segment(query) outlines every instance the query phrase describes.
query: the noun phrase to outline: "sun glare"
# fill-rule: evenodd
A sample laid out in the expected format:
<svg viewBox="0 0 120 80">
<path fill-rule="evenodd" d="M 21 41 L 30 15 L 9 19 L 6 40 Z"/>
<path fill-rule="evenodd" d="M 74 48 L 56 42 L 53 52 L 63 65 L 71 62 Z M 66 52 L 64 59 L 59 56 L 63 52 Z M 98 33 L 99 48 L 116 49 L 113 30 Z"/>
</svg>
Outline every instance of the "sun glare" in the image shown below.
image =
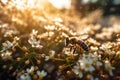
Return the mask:
<svg viewBox="0 0 120 80">
<path fill-rule="evenodd" d="M 0 1 L 4 4 L 7 3 L 8 0 L 2 0 Z"/>
<path fill-rule="evenodd" d="M 10 6 L 8 7 L 15 6 L 17 9 L 22 10 L 28 8 L 26 9 L 30 8 L 28 9 L 33 8 L 42 8 L 43 6 L 42 7 L 43 3 L 44 2 L 47 0 L 11 0 L 9 3 L 9 0 L 2 0 L 2 3 L 6 4 L 8 1 Z"/>
<path fill-rule="evenodd" d="M 27 8 L 42 8 L 42 4 L 43 0 L 23 0 L 25 2 L 23 3 L 26 7 Z M 17 0 L 15 0 L 17 1 L 19 1 Z M 22 0 L 19 0 L 20 1 Z M 19 3 L 18 4 L 19 6 Z"/>
<path fill-rule="evenodd" d="M 71 5 L 71 0 L 11 0 L 10 3 L 9 0 L 0 0 L 3 2 L 1 3 L 7 4 L 5 3 L 9 2 L 11 8 L 11 6 L 15 6 L 17 9 L 22 10 L 28 8 L 26 9 L 30 8 L 28 9 L 35 8 L 39 8 L 43 9 L 44 5 L 45 7 L 47 2 L 48 4 L 48 2 L 52 4 L 55 8 L 59 9 L 66 8 L 64 9 L 69 9 Z"/>
<path fill-rule="evenodd" d="M 60 9 L 64 8 L 69 9 L 71 5 L 71 0 L 48 0 L 53 6 L 59 9 Z"/>
</svg>

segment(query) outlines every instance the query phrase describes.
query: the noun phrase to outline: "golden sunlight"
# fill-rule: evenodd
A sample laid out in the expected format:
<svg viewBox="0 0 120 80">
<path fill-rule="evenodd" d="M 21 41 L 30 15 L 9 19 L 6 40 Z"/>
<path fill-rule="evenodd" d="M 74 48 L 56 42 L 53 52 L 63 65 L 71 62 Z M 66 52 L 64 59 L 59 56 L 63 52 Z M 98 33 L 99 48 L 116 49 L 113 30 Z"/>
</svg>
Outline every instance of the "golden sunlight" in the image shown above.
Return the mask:
<svg viewBox="0 0 120 80">
<path fill-rule="evenodd" d="M 120 4 L 119 0 L 61 0 L 0 0 L 0 80 L 92 80 L 120 80 L 120 65 Z"/>
<path fill-rule="evenodd" d="M 64 8 L 69 9 L 71 5 L 71 0 L 48 0 L 52 5 L 58 9 L 60 9 Z"/>
<path fill-rule="evenodd" d="M 33 8 L 31 9 L 35 8 L 39 9 L 37 8 L 43 9 L 44 7 L 44 5 L 45 7 L 47 3 L 51 3 L 55 8 L 60 9 L 64 9 L 62 8 L 69 9 L 71 6 L 71 0 L 10 0 L 12 1 L 6 0 L 1 0 L 2 3 L 7 4 L 9 3 L 11 5 L 8 7 L 12 7 L 13 6 L 20 10 L 28 9 L 29 7 L 29 9 Z"/>
<path fill-rule="evenodd" d="M 8 0 L 2 0 L 0 1 L 4 4 L 7 3 Z"/>
<path fill-rule="evenodd" d="M 13 6 L 15 6 L 17 9 L 22 10 L 27 8 L 31 9 L 29 8 L 38 8 L 42 9 L 43 8 L 42 4 L 43 5 L 44 2 L 45 4 L 46 0 L 11 0 L 11 1 L 10 5 Z M 2 1 L 5 3 L 5 1 L 8 2 L 7 1 L 9 0 L 6 0 L 4 1 L 4 0 Z"/>
</svg>

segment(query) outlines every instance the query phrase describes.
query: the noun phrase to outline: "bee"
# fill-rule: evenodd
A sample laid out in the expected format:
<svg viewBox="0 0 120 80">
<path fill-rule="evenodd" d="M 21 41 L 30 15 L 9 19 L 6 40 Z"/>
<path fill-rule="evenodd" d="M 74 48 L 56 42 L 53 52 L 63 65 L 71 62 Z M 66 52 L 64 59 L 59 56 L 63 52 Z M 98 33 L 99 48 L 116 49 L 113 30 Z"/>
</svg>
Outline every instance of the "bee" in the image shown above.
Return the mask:
<svg viewBox="0 0 120 80">
<path fill-rule="evenodd" d="M 73 47 L 75 50 L 77 46 L 81 48 L 86 51 L 89 51 L 89 49 L 85 42 L 81 40 L 77 40 L 79 39 L 72 37 L 74 38 L 69 38 L 67 37 L 65 41 L 65 45 L 66 47 L 69 46 Z"/>
</svg>

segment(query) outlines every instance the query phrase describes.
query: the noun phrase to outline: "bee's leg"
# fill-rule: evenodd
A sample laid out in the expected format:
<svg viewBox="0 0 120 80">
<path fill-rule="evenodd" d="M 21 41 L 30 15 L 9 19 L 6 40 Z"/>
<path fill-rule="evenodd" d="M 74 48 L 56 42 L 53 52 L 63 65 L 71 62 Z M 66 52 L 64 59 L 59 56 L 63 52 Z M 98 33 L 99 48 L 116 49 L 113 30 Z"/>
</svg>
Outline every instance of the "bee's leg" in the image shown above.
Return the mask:
<svg viewBox="0 0 120 80">
<path fill-rule="evenodd" d="M 74 46 L 70 46 L 70 50 L 71 52 L 74 48 Z"/>
<path fill-rule="evenodd" d="M 74 52 L 74 46 L 70 46 L 69 50 L 70 48 L 70 58 L 73 59 L 74 59 L 74 54 L 75 50 Z"/>
<path fill-rule="evenodd" d="M 73 51 L 73 55 L 75 53 L 76 49 L 76 47 L 74 47 Z"/>
</svg>

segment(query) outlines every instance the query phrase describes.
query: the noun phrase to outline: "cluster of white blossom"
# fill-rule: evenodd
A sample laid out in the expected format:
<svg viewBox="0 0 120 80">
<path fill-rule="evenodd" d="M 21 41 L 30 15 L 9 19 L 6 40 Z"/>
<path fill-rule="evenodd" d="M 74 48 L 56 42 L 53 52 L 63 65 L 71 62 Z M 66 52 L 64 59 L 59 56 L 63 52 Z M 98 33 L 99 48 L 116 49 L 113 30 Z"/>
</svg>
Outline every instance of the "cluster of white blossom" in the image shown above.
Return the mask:
<svg viewBox="0 0 120 80">
<path fill-rule="evenodd" d="M 104 67 L 106 71 L 108 71 L 110 76 L 113 76 L 113 74 L 112 70 L 116 68 L 112 67 L 111 63 L 107 60 L 106 59 L 104 63 L 103 61 L 102 63 L 101 58 L 96 52 L 94 54 L 90 53 L 88 54 L 84 54 L 83 53 L 82 58 L 79 59 L 76 64 L 73 68 L 72 71 L 81 78 L 83 78 L 85 74 L 85 72 L 88 73 L 92 73 L 90 74 L 94 73 L 95 70 L 100 69 L 100 67 Z M 91 80 L 92 80 L 93 77 L 91 77 Z M 102 74 L 101 75 L 102 77 Z"/>
<path fill-rule="evenodd" d="M 42 48 L 44 46 L 40 45 L 40 41 L 37 34 L 39 32 L 33 29 L 31 35 L 30 33 L 30 37 L 28 41 L 31 45 L 33 48 Z"/>
<path fill-rule="evenodd" d="M 18 40 L 19 42 L 19 38 L 18 37 L 14 37 L 12 42 L 8 41 L 8 40 L 3 43 L 2 44 L 2 48 L 1 52 L 0 50 L 2 59 L 10 59 L 13 52 L 12 51 L 15 47 L 19 45 Z"/>
<path fill-rule="evenodd" d="M 77 63 L 73 68 L 73 72 L 79 76 L 81 79 L 83 77 L 84 73 L 83 71 L 93 73 L 91 72 L 95 71 L 95 66 L 99 67 L 102 66 L 102 62 L 100 62 L 100 59 L 97 54 L 94 54 L 90 53 L 88 54 L 83 54 L 81 59 L 79 59 Z"/>
<path fill-rule="evenodd" d="M 39 70 L 35 71 L 35 69 L 34 66 L 31 66 L 31 68 L 27 68 L 25 73 L 22 74 L 20 74 L 18 80 L 32 80 L 32 78 L 31 75 L 35 75 L 36 74 L 38 76 L 38 80 L 42 80 L 44 77 L 47 76 L 47 72 L 45 72 L 44 70 L 40 71 Z M 36 72 L 36 73 L 35 73 Z"/>
</svg>

